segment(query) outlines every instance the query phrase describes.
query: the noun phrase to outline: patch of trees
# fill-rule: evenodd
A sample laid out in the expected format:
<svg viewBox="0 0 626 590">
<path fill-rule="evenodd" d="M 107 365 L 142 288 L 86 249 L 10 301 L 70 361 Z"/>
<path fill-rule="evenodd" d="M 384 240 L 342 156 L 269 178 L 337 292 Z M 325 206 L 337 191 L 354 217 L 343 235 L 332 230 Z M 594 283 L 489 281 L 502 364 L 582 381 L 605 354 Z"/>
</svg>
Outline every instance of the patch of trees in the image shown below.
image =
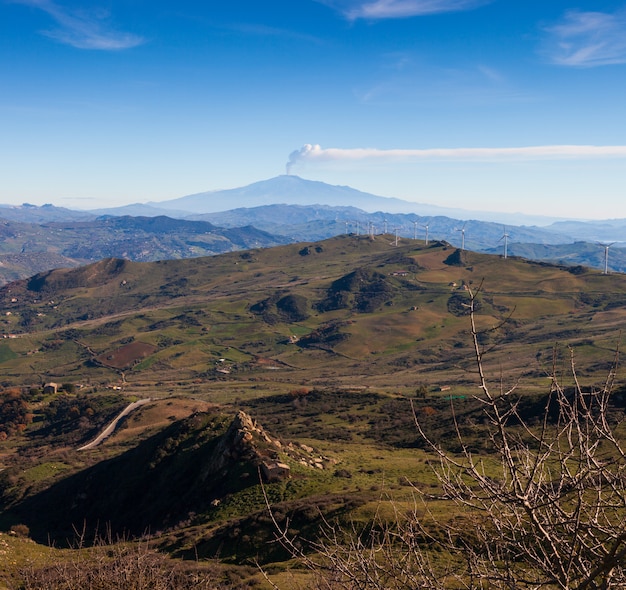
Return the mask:
<svg viewBox="0 0 626 590">
<path fill-rule="evenodd" d="M 348 323 L 346 322 L 330 322 L 319 327 L 300 339 L 297 343 L 302 347 L 307 347 L 330 348 L 349 338 L 348 334 L 340 332 L 340 329 Z"/>
<path fill-rule="evenodd" d="M 466 262 L 466 258 L 465 251 L 459 249 L 455 249 L 455 251 L 448 256 L 444 261 L 444 264 L 451 266 L 465 266 Z"/>
<path fill-rule="evenodd" d="M 107 322 L 93 328 L 92 333 L 93 334 L 101 336 L 115 336 L 119 334 L 123 325 L 123 321 L 119 320 L 115 321 Z M 68 332 L 72 331 L 77 333 L 77 330 L 68 330 Z"/>
<path fill-rule="evenodd" d="M 78 340 L 83 337 L 84 333 L 79 330 L 71 328 L 63 331 L 56 334 L 55 337 L 61 340 L 67 341 Z M 113 323 L 108 323 L 104 325 L 107 326 Z"/>
<path fill-rule="evenodd" d="M 461 291 L 456 291 L 448 298 L 447 306 L 448 312 L 458 317 L 462 316 L 466 316 L 470 314 L 470 307 L 471 297 L 467 292 Z M 477 311 L 481 309 L 482 305 L 479 299 L 476 299 L 473 303 L 474 309 Z"/>
<path fill-rule="evenodd" d="M 4 440 L 9 437 L 23 432 L 33 419 L 33 415 L 29 407 L 26 395 L 19 388 L 11 388 L 0 392 L 0 440 Z"/>
<path fill-rule="evenodd" d="M 273 295 L 251 306 L 250 311 L 261 316 L 266 323 L 273 324 L 280 322 L 297 322 L 305 320 L 309 317 L 309 303 L 307 298 L 298 294 L 285 294 L 282 292 L 275 292 Z"/>
<path fill-rule="evenodd" d="M 304 296 L 296 294 L 289 294 L 276 301 L 276 307 L 278 314 L 287 321 L 304 321 L 308 316 L 308 310 L 309 306 L 308 301 Z"/>
<path fill-rule="evenodd" d="M 315 246 L 307 246 L 299 250 L 299 255 L 303 256 L 307 256 L 313 253 L 313 252 L 318 253 L 319 253 L 323 252 L 323 248 L 320 244 Z"/>
<path fill-rule="evenodd" d="M 38 317 L 36 309 L 32 308 L 24 307 L 20 312 L 19 326 L 26 330 L 32 327 Z"/>
<path fill-rule="evenodd" d="M 83 394 L 75 395 L 64 393 L 55 397 L 42 411 L 44 426 L 36 433 L 41 436 L 51 435 L 56 436 L 61 436 L 65 442 L 76 442 L 83 439 L 103 425 L 123 408 L 125 403 L 116 396 L 91 395 Z"/>
<path fill-rule="evenodd" d="M 401 266 L 406 270 L 412 273 L 419 272 L 422 268 L 416 261 L 415 259 L 400 252 L 390 255 L 381 266 L 392 265 L 397 265 Z"/>
<path fill-rule="evenodd" d="M 609 293 L 603 293 L 581 292 L 578 296 L 579 301 L 585 305 L 591 306 L 595 308 L 609 309 L 612 307 L 617 307 L 623 304 L 623 298 L 617 298 L 613 295 Z"/>
<path fill-rule="evenodd" d="M 391 299 L 394 293 L 394 288 L 385 275 L 367 268 L 360 268 L 334 281 L 328 290 L 325 298 L 317 304 L 317 309 L 322 312 L 343 309 L 351 309 L 363 313 L 370 313 Z"/>
<path fill-rule="evenodd" d="M 188 294 L 188 278 L 182 277 L 167 283 L 160 286 L 158 295 L 162 297 L 175 297 L 184 295 Z"/>
<path fill-rule="evenodd" d="M 175 338 L 165 334 L 159 334 L 157 338 L 157 346 L 160 348 L 166 348 L 178 345 L 183 343 L 183 340 Z"/>
<path fill-rule="evenodd" d="M 201 317 L 204 315 L 202 311 L 199 310 L 194 312 L 187 312 L 179 315 L 174 318 L 179 321 L 182 327 L 189 327 L 193 326 L 197 327 L 201 327 L 202 323 L 198 319 L 197 315 Z"/>
</svg>

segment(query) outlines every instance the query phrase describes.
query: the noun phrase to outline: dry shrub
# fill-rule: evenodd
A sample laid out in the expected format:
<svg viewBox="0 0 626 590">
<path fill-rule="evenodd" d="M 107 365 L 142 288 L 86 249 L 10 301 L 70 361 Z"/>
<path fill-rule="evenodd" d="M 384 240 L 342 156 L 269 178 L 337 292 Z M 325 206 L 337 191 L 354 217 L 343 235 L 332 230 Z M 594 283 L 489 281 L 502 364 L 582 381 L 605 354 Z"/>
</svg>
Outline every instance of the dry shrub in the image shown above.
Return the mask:
<svg viewBox="0 0 626 590">
<path fill-rule="evenodd" d="M 32 567 L 24 569 L 21 573 L 22 583 L 19 590 L 241 590 L 253 587 L 244 581 L 229 579 L 225 572 L 212 565 L 187 564 L 173 561 L 153 548 L 147 543 L 135 544 L 121 542 L 109 545 L 101 542 L 96 547 L 88 549 L 79 546 L 72 558 L 38 568 Z"/>
</svg>

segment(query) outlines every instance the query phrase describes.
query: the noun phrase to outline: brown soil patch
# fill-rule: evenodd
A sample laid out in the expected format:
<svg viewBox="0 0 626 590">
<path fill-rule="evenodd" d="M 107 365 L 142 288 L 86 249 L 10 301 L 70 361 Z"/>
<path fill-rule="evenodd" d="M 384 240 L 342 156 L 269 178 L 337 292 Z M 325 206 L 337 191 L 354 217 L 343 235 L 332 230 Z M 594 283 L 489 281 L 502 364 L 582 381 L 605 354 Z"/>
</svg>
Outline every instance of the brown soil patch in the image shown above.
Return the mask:
<svg viewBox="0 0 626 590">
<path fill-rule="evenodd" d="M 96 357 L 96 360 L 103 365 L 117 369 L 127 369 L 139 362 L 152 355 L 159 348 L 150 344 L 139 342 L 132 342 L 112 352 L 106 352 Z"/>
</svg>

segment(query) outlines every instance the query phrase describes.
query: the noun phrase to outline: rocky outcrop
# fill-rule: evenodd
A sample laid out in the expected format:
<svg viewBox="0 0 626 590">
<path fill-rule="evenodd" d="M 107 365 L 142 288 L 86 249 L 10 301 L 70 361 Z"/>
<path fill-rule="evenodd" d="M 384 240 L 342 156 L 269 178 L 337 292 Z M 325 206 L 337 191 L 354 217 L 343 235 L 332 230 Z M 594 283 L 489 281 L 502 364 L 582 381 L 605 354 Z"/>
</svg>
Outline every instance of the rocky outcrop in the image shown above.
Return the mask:
<svg viewBox="0 0 626 590">
<path fill-rule="evenodd" d="M 266 481 L 275 481 L 288 478 L 290 474 L 289 466 L 279 461 L 278 451 L 281 447 L 281 443 L 271 438 L 259 424 L 243 411 L 239 411 L 226 432 L 221 438 L 217 445 L 211 462 L 210 471 L 218 473 L 234 462 L 246 461 L 261 469 Z M 275 467 L 280 464 L 280 468 Z"/>
<path fill-rule="evenodd" d="M 290 477 L 291 471 L 290 467 L 281 457 L 294 461 L 303 466 L 321 470 L 336 466 L 337 461 L 321 454 L 311 447 L 304 444 L 295 444 L 291 443 L 284 445 L 278 440 L 271 437 L 256 421 L 243 411 L 239 411 L 216 447 L 212 460 L 211 471 L 217 473 L 225 469 L 234 462 L 245 461 L 259 468 L 266 482 L 280 481 Z"/>
</svg>

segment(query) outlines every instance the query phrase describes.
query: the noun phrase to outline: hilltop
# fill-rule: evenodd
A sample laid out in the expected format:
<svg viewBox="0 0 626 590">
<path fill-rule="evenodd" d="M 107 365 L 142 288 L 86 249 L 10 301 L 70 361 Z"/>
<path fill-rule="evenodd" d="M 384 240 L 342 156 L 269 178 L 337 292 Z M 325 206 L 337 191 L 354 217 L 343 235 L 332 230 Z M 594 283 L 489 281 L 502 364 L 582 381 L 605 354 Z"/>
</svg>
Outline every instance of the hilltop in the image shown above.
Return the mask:
<svg viewBox="0 0 626 590">
<path fill-rule="evenodd" d="M 533 359 L 539 351 L 545 352 L 558 340 L 584 347 L 589 356 L 598 356 L 623 323 L 626 277 L 590 270 L 457 250 L 446 243 L 399 240 L 397 247 L 392 236 L 341 236 L 330 240 L 229 253 L 211 257 L 141 263 L 113 258 L 75 269 L 52 270 L 11 284 L 0 290 L 1 330 L 21 337 L 6 342 L 7 357 L 4 367 L 7 380 L 18 381 L 33 373 L 68 380 L 115 379 L 114 369 L 124 370 L 127 382 L 159 379 L 232 379 L 272 371 L 288 381 L 320 383 L 338 378 L 354 383 L 391 372 L 390 383 L 399 382 L 407 369 L 415 382 L 413 367 L 420 366 L 420 379 L 444 381 L 443 372 L 457 371 L 458 359 L 467 353 L 466 320 L 462 304 L 468 288 L 481 290 L 481 319 L 487 327 L 511 316 L 500 330 L 485 336 L 506 343 L 530 359 L 523 366 L 543 371 Z M 155 348 L 153 353 L 119 368 L 109 369 L 98 359 L 136 341 Z"/>
</svg>

